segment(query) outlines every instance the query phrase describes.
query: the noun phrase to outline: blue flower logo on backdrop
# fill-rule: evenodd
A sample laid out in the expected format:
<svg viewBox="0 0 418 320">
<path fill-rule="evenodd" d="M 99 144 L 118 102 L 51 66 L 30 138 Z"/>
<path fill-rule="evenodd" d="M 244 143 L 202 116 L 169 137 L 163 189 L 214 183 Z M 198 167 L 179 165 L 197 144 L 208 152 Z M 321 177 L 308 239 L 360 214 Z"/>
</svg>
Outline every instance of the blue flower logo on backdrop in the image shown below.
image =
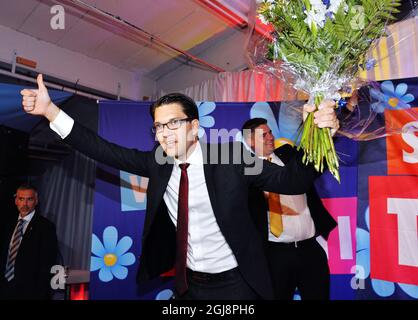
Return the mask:
<svg viewBox="0 0 418 320">
<path fill-rule="evenodd" d="M 415 99 L 414 95 L 407 93 L 408 87 L 407 83 L 400 83 L 395 87 L 392 81 L 385 81 L 381 83 L 381 89 L 379 90 L 372 88 L 370 91 L 371 97 L 378 101 L 371 104 L 371 109 L 377 113 L 383 113 L 385 109 L 392 110 L 398 110 L 411 108 L 410 102 L 414 101 Z"/>
<path fill-rule="evenodd" d="M 133 265 L 135 261 L 135 257 L 133 253 L 128 252 L 132 245 L 133 241 L 129 236 L 125 236 L 118 241 L 118 230 L 113 226 L 107 226 L 103 232 L 103 244 L 95 234 L 92 235 L 92 252 L 95 256 L 91 255 L 91 264 L 90 271 L 93 272 L 99 270 L 99 279 L 103 282 L 109 282 L 115 277 L 120 280 L 122 280 L 126 278 L 128 274 L 128 270 L 127 266 Z"/>
<path fill-rule="evenodd" d="M 198 133 L 199 138 L 201 138 L 204 136 L 205 132 L 204 128 L 211 128 L 215 125 L 215 121 L 214 117 L 210 115 L 215 109 L 217 105 L 213 102 L 197 102 L 198 107 L 199 119 L 200 127 Z"/>
<path fill-rule="evenodd" d="M 172 297 L 174 293 L 173 292 L 171 289 L 165 289 L 161 291 L 156 295 L 155 300 L 170 300 Z"/>
<path fill-rule="evenodd" d="M 356 256 L 357 265 L 363 267 L 364 273 L 358 273 L 357 277 L 364 280 L 370 276 L 370 236 L 369 229 L 370 231 L 369 218 L 369 206 L 365 212 L 365 220 L 368 231 L 361 228 L 356 228 L 356 241 L 357 245 Z M 414 298 L 418 298 L 418 286 L 414 285 L 405 284 L 392 282 L 376 279 L 371 279 L 371 282 L 373 290 L 378 296 L 383 297 L 389 297 L 394 294 L 395 290 L 395 286 L 397 285 L 409 296 Z"/>
</svg>

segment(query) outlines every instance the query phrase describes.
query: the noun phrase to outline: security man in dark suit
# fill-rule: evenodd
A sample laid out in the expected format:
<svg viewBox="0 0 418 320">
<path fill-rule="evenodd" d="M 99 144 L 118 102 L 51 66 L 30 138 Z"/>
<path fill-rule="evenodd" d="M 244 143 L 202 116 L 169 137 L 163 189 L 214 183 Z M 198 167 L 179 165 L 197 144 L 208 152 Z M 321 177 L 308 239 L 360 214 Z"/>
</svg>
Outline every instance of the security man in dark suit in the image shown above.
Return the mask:
<svg viewBox="0 0 418 320">
<path fill-rule="evenodd" d="M 55 225 L 41 215 L 35 208 L 38 203 L 38 194 L 36 188 L 29 184 L 22 184 L 17 190 L 15 197 L 15 203 L 19 213 L 18 219 L 6 222 L 0 245 L 1 249 L 0 264 L 0 296 L 2 299 L 25 300 L 51 299 L 51 288 L 50 284 L 51 274 L 51 268 L 56 262 L 58 247 Z"/>
</svg>

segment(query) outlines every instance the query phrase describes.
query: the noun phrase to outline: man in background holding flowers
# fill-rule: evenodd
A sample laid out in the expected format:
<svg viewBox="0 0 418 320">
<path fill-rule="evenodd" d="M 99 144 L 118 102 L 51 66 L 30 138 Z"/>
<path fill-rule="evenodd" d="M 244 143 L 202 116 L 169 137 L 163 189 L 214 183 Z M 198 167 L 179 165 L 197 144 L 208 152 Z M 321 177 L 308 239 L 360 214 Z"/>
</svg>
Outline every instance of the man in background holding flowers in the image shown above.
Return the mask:
<svg viewBox="0 0 418 320">
<path fill-rule="evenodd" d="M 313 184 L 306 194 L 294 195 L 282 195 L 253 188 L 249 193 L 249 208 L 255 223 L 262 237 L 273 283 L 274 294 L 276 299 L 285 300 L 292 300 L 297 287 L 303 300 L 315 299 L 324 300 L 329 299 L 330 276 L 327 258 L 325 252 L 315 238 L 320 235 L 327 239 L 332 229 L 337 225 L 335 221 L 323 205 L 317 193 Z M 245 122 L 242 129 L 245 142 L 258 157 L 269 161 L 280 166 L 284 166 L 294 160 L 298 152 L 289 143 L 275 149 L 274 138 L 265 118 L 254 118 Z M 328 107 L 332 108 L 334 103 L 330 102 Z"/>
</svg>

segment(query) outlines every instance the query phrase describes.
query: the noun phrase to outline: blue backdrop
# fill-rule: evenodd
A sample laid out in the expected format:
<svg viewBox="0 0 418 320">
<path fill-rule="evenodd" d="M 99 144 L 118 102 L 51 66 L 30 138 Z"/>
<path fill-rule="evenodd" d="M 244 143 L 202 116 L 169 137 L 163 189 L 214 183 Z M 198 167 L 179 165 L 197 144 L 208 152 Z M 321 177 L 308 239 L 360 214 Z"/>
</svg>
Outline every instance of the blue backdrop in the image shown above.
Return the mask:
<svg viewBox="0 0 418 320">
<path fill-rule="evenodd" d="M 341 162 L 341 184 L 337 183 L 329 173 L 325 173 L 316 182 L 317 189 L 325 205 L 339 224 L 331 233 L 328 241 L 318 238 L 328 256 L 331 274 L 331 299 L 414 299 L 418 298 L 418 263 L 405 266 L 400 263 L 398 250 L 380 245 L 370 245 L 374 241 L 391 237 L 402 238 L 404 232 L 411 235 L 411 231 L 395 227 L 381 228 L 379 219 L 370 221 L 369 196 L 376 186 L 369 186 L 369 179 L 392 178 L 388 169 L 387 138 L 360 143 L 344 138 L 337 138 L 335 143 Z M 171 274 L 166 274 L 144 286 L 136 286 L 135 277 L 141 253 L 141 237 L 146 205 L 146 179 L 100 165 L 97 172 L 92 249 L 90 293 L 90 299 L 166 299 L 170 297 L 173 283 Z M 198 106 L 201 128 L 200 137 L 214 143 L 210 136 L 209 129 L 225 129 L 221 138 L 217 138 L 218 142 L 241 139 L 239 130 L 246 119 L 260 116 L 266 118 L 278 144 L 284 141 L 293 139 L 299 124 L 292 109 L 284 102 L 228 103 L 200 102 Z M 150 151 L 156 142 L 150 130 L 152 122 L 149 112 L 149 103 L 100 102 L 99 134 L 110 141 L 129 147 Z M 381 88 L 372 94 L 371 106 L 378 114 L 377 121 L 385 124 L 385 117 L 399 117 L 402 112 L 413 110 L 418 94 L 417 78 L 383 82 Z M 418 198 L 418 184 L 405 184 L 409 190 L 408 197 Z M 393 260 L 394 264 L 376 263 L 371 257 L 380 256 L 387 253 L 386 261 Z M 385 192 L 376 192 L 373 196 L 373 201 L 388 201 Z M 418 174 L 418 137 L 416 147 L 416 171 L 402 173 L 412 175 Z M 388 216 L 388 210 L 373 209 L 371 214 Z M 418 252 L 410 252 L 409 261 L 418 261 Z M 415 246 L 418 237 L 415 228 L 410 239 Z M 381 182 L 378 188 L 392 187 Z M 418 205 L 409 209 L 418 213 Z M 399 267 L 400 271 L 396 273 L 393 267 Z M 296 292 L 295 299 L 300 299 Z M 400 197 L 406 197 L 404 192 Z"/>
<path fill-rule="evenodd" d="M 41 117 L 35 117 L 27 114 L 23 111 L 22 104 L 22 96 L 20 95 L 20 91 L 29 87 L 10 84 L 0 84 L 0 124 L 23 131 L 28 132 L 41 120 Z M 55 90 L 49 90 L 50 97 L 53 102 L 58 105 L 68 99 L 72 94 L 66 92 Z"/>
<path fill-rule="evenodd" d="M 90 291 L 90 299 L 163 299 L 171 296 L 172 279 L 171 275 L 165 275 L 144 287 L 135 285 L 135 277 L 141 252 L 141 235 L 145 212 L 146 199 L 145 195 L 146 179 L 100 165 L 97 173 L 94 218 Z M 284 139 L 293 139 L 299 124 L 292 113 L 282 111 L 288 106 L 277 103 L 222 103 L 204 102 L 198 104 L 200 121 L 202 129 L 200 133 L 201 139 L 210 138 L 209 129 L 226 129 L 219 142 L 240 139 L 240 127 L 250 117 L 262 116 L 267 118 L 277 140 Z M 149 103 L 101 102 L 99 120 L 99 134 L 110 141 L 130 147 L 149 151 L 156 143 L 150 130 L 152 122 L 149 112 Z M 355 198 L 357 187 L 357 143 L 343 138 L 336 141 L 337 150 L 343 149 L 341 173 L 343 183 L 338 185 L 329 174 L 324 174 L 317 183 L 322 198 Z M 353 274 L 344 275 L 335 274 L 334 298 L 350 298 L 354 295 L 349 285 Z M 206 137 L 202 135 L 206 132 Z"/>
</svg>

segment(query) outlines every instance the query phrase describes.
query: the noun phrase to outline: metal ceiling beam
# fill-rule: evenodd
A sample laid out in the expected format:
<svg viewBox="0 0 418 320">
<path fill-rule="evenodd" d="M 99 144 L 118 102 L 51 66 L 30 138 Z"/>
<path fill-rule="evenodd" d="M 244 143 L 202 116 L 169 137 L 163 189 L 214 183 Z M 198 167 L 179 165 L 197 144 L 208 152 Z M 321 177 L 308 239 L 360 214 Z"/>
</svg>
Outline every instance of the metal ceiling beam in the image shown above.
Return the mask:
<svg viewBox="0 0 418 320">
<path fill-rule="evenodd" d="M 234 10 L 220 1 L 216 0 L 194 0 L 203 6 L 207 11 L 220 17 L 231 26 L 236 27 L 240 29 L 244 29 L 248 27 L 248 23 L 246 18 L 240 13 Z"/>
<path fill-rule="evenodd" d="M 249 17 L 247 17 L 242 13 L 235 10 L 222 0 L 193 0 L 203 6 L 207 10 L 213 14 L 221 18 L 225 21 L 230 25 L 239 29 L 244 29 L 249 27 Z M 268 26 L 263 24 L 260 20 L 256 18 L 254 25 L 255 32 L 264 37 L 272 41 L 271 33 L 272 29 Z"/>
<path fill-rule="evenodd" d="M 194 62 L 209 69 L 218 73 L 226 71 L 224 69 L 210 63 L 172 45 L 166 42 L 141 28 L 130 23 L 111 13 L 105 11 L 79 0 L 54 0 L 57 2 L 65 6 L 72 7 L 79 10 L 87 10 L 86 15 L 100 17 L 107 23 L 124 31 L 130 33 L 126 36 L 133 41 L 132 36 L 138 36 L 144 41 L 149 42 L 150 45 L 155 45 L 184 57 L 189 61 Z"/>
</svg>

